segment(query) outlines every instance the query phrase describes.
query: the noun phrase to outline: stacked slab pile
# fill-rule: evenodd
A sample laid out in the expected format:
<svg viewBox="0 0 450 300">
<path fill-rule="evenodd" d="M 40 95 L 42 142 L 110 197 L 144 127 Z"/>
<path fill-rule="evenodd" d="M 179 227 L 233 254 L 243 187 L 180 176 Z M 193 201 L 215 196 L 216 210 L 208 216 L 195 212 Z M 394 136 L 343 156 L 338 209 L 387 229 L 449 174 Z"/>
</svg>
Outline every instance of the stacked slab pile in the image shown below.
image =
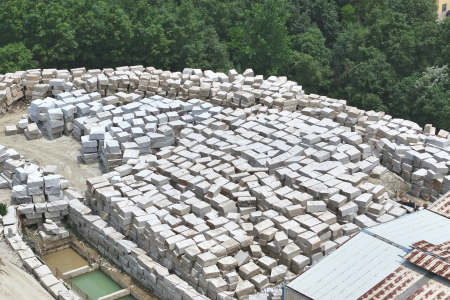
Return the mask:
<svg viewBox="0 0 450 300">
<path fill-rule="evenodd" d="M 364 155 L 374 155 L 380 158 L 382 165 L 402 176 L 407 181 L 411 183 L 413 195 L 427 199 L 434 200 L 450 188 L 449 181 L 443 179 L 449 171 L 430 164 L 445 165 L 449 136 L 448 132 L 441 130 L 437 136 L 433 127 L 429 124 L 423 129 L 411 121 L 392 118 L 381 112 L 364 111 L 346 105 L 346 101 L 333 99 L 317 95 L 305 95 L 302 87 L 284 77 L 272 76 L 266 79 L 249 69 L 239 75 L 235 70 L 231 70 L 226 74 L 187 68 L 181 72 L 173 72 L 158 70 L 152 67 L 132 66 L 113 69 L 89 70 L 82 68 L 67 70 L 31 70 L 18 74 L 28 83 L 27 88 L 32 89 L 37 101 L 30 106 L 29 112 L 34 122 L 47 123 L 47 109 L 62 108 L 64 116 L 64 133 L 73 135 L 78 139 L 90 132 L 90 124 L 103 122 L 101 126 L 108 127 L 113 125 L 132 135 L 146 134 L 154 128 L 146 127 L 148 123 L 164 124 L 166 118 L 187 123 L 202 121 L 209 117 L 205 112 L 195 109 L 186 114 L 176 108 L 165 105 L 170 103 L 181 104 L 190 99 L 198 99 L 206 101 L 208 105 L 236 108 L 248 108 L 255 112 L 272 114 L 277 111 L 300 111 L 302 115 L 313 117 L 319 119 L 330 119 L 344 127 L 350 128 L 352 132 L 345 143 L 354 143 L 359 137 L 351 136 L 358 132 L 364 143 L 374 149 L 373 154 L 366 151 Z M 121 157 L 105 151 L 103 145 L 98 145 L 97 153 L 87 151 L 83 157 L 87 163 L 95 163 L 107 155 L 113 159 L 103 158 L 103 164 L 113 168 Z M 142 107 L 149 105 L 146 101 L 155 95 L 164 96 L 163 104 L 155 110 Z M 126 122 L 142 118 L 145 124 L 131 122 L 131 127 L 122 128 L 112 120 L 123 117 Z M 154 136 L 156 147 L 164 147 L 159 141 L 170 143 L 171 137 Z M 132 120 L 126 118 L 137 110 L 143 110 L 144 115 L 134 115 Z M 62 127 L 57 126 L 57 130 L 51 127 L 51 134 L 58 136 Z M 122 107 L 137 102 L 142 105 L 138 108 L 132 105 L 124 111 Z M 432 156 L 424 159 L 417 157 L 417 153 L 426 153 Z M 10 127 L 7 134 L 14 134 L 21 129 Z M 386 139 L 395 145 L 396 149 L 388 145 L 380 139 Z M 141 127 L 142 131 L 128 132 L 132 127 Z M 39 137 L 39 132 L 33 128 L 33 138 Z M 407 150 L 416 151 L 410 155 L 404 156 Z M 157 117 L 157 121 L 150 120 L 144 117 Z M 43 126 L 39 126 L 41 131 L 45 131 Z M 57 98 L 44 98 L 51 95 Z"/>
<path fill-rule="evenodd" d="M 52 140 L 61 137 L 64 129 L 63 111 L 59 108 L 54 108 L 56 109 L 49 109 L 47 112 L 47 116 L 45 124 L 45 131 L 47 136 Z"/>
<path fill-rule="evenodd" d="M 131 248 L 145 253 L 156 263 L 177 274 L 182 283 L 166 282 L 158 271 L 152 271 L 140 280 L 166 298 L 178 287 L 188 286 L 212 299 L 232 297 L 245 300 L 248 295 L 279 283 L 287 276 L 299 273 L 322 258 L 363 228 L 392 220 L 413 210 L 392 200 L 385 187 L 368 183 L 369 176 L 380 177 L 389 169 L 412 184 L 412 193 L 425 199 L 434 199 L 450 189 L 450 178 L 448 174 L 449 134 L 442 131 L 436 136 L 433 128 L 428 125 L 423 129 L 413 122 L 393 118 L 381 112 L 363 111 L 347 105 L 346 101 L 315 95 L 304 95 L 300 86 L 284 77 L 271 77 L 265 80 L 248 69 L 241 75 L 232 70 L 227 74 L 190 69 L 175 73 L 137 66 L 111 69 L 72 72 L 74 80 L 66 73 L 64 89 L 51 89 L 58 99 L 34 100 L 30 109 L 33 119 L 44 123 L 50 109 L 62 109 L 65 123 L 73 122 L 73 136 L 81 140 L 83 157 L 87 163 L 102 162 L 108 173 L 87 181 L 86 207 L 73 202 L 83 213 L 69 213 L 72 220 L 99 250 L 115 259 L 128 273 L 138 277 L 139 267 L 132 259 Z M 108 239 L 108 232 L 92 228 L 94 222 L 114 233 L 117 239 Z M 66 120 L 65 106 L 74 114 Z M 119 259 L 122 253 L 128 253 L 127 259 Z"/>
<path fill-rule="evenodd" d="M 8 206 L 7 210 L 7 214 L 0 219 L 0 223 L 3 226 L 2 231 L 7 237 L 11 237 L 18 233 L 19 229 L 19 223 L 17 219 L 17 214 L 15 208 L 12 206 Z"/>
<path fill-rule="evenodd" d="M 50 219 L 46 219 L 41 228 L 42 229 L 39 233 L 40 237 L 43 241 L 57 241 L 61 239 L 69 236 L 68 232 L 63 226 L 61 222 L 54 222 Z M 62 200 L 59 205 L 62 206 L 60 211 L 68 212 L 65 214 L 67 215 L 69 214 L 68 205 L 68 201 L 63 203 L 62 204 Z M 47 210 L 56 211 L 57 207 L 55 201 L 50 204 L 49 202 Z"/>
<path fill-rule="evenodd" d="M 78 117 L 109 110 L 109 104 L 128 103 L 136 100 L 138 95 L 142 98 L 157 95 L 172 99 L 185 101 L 189 99 L 199 99 L 208 101 L 215 105 L 230 106 L 234 108 L 252 106 L 261 99 L 267 97 L 277 99 L 272 107 L 295 111 L 297 99 L 303 94 L 302 88 L 294 82 L 288 81 L 286 77 L 277 78 L 273 76 L 264 81 L 262 75 L 255 76 L 251 69 L 246 70 L 242 76 L 233 69 L 227 74 L 186 68 L 182 73 L 156 70 L 152 67 L 132 66 L 113 69 L 93 70 L 87 71 L 83 68 L 67 70 L 46 69 L 42 71 L 38 70 L 29 70 L 21 75 L 28 79 L 23 82 L 27 89 L 27 99 L 38 100 L 53 96 L 60 100 L 51 108 L 61 108 L 67 105 L 76 105 Z M 38 115 L 43 113 L 43 106 L 38 111 L 32 106 L 29 111 L 34 122 L 46 122 L 45 115 L 38 120 Z M 96 94 L 98 98 L 93 99 L 86 96 Z M 104 97 L 104 101 L 97 101 Z M 103 106 L 107 106 L 106 110 Z"/>
<path fill-rule="evenodd" d="M 24 96 L 23 89 L 26 72 L 24 71 L 18 71 L 14 73 L 8 73 L 4 75 L 0 75 L 0 112 L 5 112 L 11 108 L 14 102 L 15 102 Z"/>
<path fill-rule="evenodd" d="M 55 299 L 66 300 L 75 300 L 80 299 L 72 292 L 67 289 L 35 255 L 32 249 L 22 241 L 20 234 L 18 216 L 22 217 L 20 222 L 26 225 L 37 224 L 42 225 L 44 230 L 39 233 L 43 240 L 58 240 L 66 231 L 59 222 L 52 221 L 58 221 L 69 214 L 69 198 L 78 201 L 83 199 L 80 195 L 71 190 L 65 190 L 66 195 L 64 200 L 44 202 L 52 198 L 47 192 L 53 192 L 62 188 L 68 188 L 69 182 L 57 176 L 60 186 L 45 183 L 55 179 L 54 175 L 58 171 L 56 166 L 47 166 L 42 169 L 36 165 L 28 163 L 13 149 L 8 149 L 0 144 L 0 185 L 0 189 L 9 188 L 13 189 L 12 203 L 28 202 L 33 201 L 33 203 L 9 206 L 7 215 L 0 219 L 5 235 L 6 241 L 12 250 L 17 252 L 25 268 L 38 279 L 41 284 Z"/>
<path fill-rule="evenodd" d="M 86 195 L 87 203 L 115 230 L 131 240 L 154 260 L 174 271 L 199 292 L 215 299 L 221 292 L 232 297 L 245 298 L 250 294 L 283 281 L 285 277 L 302 271 L 306 267 L 318 261 L 363 228 L 386 222 L 407 213 L 407 209 L 389 198 L 384 187 L 366 182 L 374 168 L 380 168 L 380 162 L 361 135 L 327 118 L 321 120 L 298 112 L 282 111 L 269 111 L 260 114 L 258 109 L 222 109 L 210 118 L 189 124 L 178 133 L 176 146 L 163 147 L 153 154 L 139 154 L 139 146 L 134 150 L 135 156 L 122 160 L 122 165 L 101 177 L 88 179 Z M 197 99 L 197 105 L 202 105 L 202 101 Z"/>
<path fill-rule="evenodd" d="M 66 196 L 65 199 L 51 202 L 47 202 L 32 204 L 34 203 L 18 205 L 17 212 L 21 217 L 25 225 L 38 224 L 44 226 L 44 231 L 42 231 L 43 235 L 41 236 L 44 240 L 49 235 L 61 235 L 65 232 L 63 231 L 55 223 L 45 224 L 44 220 L 48 220 L 56 222 L 62 220 L 64 217 L 69 215 L 68 206 L 68 199 Z"/>
<path fill-rule="evenodd" d="M 43 168 L 35 164 L 29 162 L 15 151 L 0 145 L 0 189 L 10 188 L 12 191 L 11 204 L 18 205 L 17 211 L 25 225 L 38 224 L 42 224 L 46 219 L 51 220 L 56 222 L 61 220 L 69 214 L 68 207 L 68 200 L 75 199 L 83 200 L 84 198 L 75 191 L 70 188 L 70 182 L 61 175 L 58 174 L 58 167 L 50 165 Z"/>
<path fill-rule="evenodd" d="M 71 200 L 69 204 L 70 216 L 70 220 L 77 226 L 77 230 L 93 245 L 97 247 L 100 252 L 125 270 L 129 274 L 155 293 L 158 298 L 166 300 L 173 299 L 200 300 L 209 299 L 199 293 L 192 287 L 175 274 L 170 274 L 169 269 L 160 264 L 147 255 L 145 251 L 137 247 L 134 242 L 124 239 L 125 237 L 110 226 L 97 215 L 92 215 L 90 207 L 83 205 L 79 200 Z"/>
<path fill-rule="evenodd" d="M 65 287 L 52 273 L 48 266 L 43 264 L 35 255 L 32 249 L 22 241 L 22 238 L 18 235 L 13 236 L 5 238 L 7 242 L 12 249 L 17 252 L 25 267 L 32 275 L 36 277 L 43 287 L 56 299 L 80 299 L 74 294 Z"/>
</svg>

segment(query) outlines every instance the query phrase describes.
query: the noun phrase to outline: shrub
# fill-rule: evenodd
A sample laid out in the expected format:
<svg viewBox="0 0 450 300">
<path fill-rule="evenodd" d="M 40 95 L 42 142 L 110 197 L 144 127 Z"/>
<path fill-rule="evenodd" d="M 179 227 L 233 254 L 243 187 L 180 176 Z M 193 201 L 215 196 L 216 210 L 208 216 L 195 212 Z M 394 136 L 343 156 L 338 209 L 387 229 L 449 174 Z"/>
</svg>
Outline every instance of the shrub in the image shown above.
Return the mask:
<svg viewBox="0 0 450 300">
<path fill-rule="evenodd" d="M 0 203 L 0 214 L 1 216 L 5 216 L 7 213 L 7 205 L 3 203 Z"/>
</svg>

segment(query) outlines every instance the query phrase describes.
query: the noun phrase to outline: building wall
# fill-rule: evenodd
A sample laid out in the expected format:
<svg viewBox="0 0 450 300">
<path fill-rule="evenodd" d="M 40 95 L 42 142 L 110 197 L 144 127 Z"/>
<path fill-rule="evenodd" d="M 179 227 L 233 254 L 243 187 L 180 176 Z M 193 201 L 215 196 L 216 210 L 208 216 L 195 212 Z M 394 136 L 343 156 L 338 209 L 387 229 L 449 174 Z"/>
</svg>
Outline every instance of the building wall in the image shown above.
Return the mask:
<svg viewBox="0 0 450 300">
<path fill-rule="evenodd" d="M 437 13 L 439 14 L 445 11 L 446 11 L 450 10 L 450 0 L 436 0 L 436 1 L 438 8 Z M 444 11 L 443 9 L 443 5 L 445 9 Z M 445 7 L 446 5 L 446 9 Z"/>
<path fill-rule="evenodd" d="M 285 286 L 283 286 L 283 291 L 282 300 L 310 300 L 312 299 L 299 294 L 296 292 Z"/>
</svg>

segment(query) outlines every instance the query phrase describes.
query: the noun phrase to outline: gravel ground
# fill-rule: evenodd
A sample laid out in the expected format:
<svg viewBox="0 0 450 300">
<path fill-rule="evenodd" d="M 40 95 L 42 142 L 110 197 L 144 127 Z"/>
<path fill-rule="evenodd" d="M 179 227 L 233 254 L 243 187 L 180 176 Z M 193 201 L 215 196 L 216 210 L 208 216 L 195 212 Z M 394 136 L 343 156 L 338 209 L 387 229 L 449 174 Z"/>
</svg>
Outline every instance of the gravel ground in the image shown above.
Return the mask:
<svg viewBox="0 0 450 300">
<path fill-rule="evenodd" d="M 4 262 L 5 260 L 10 262 L 19 268 L 23 270 L 24 270 L 22 262 L 18 254 L 11 249 L 7 243 L 4 237 L 5 236 L 0 237 L 0 257 Z"/>
</svg>

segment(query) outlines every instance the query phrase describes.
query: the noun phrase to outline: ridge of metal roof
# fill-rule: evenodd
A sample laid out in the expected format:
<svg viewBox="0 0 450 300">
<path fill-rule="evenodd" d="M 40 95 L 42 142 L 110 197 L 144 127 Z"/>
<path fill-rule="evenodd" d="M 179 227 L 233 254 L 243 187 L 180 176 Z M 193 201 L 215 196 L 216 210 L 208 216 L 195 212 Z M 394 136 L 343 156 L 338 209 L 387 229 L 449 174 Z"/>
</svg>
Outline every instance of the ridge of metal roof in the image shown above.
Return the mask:
<svg viewBox="0 0 450 300">
<path fill-rule="evenodd" d="M 417 212 L 409 214 L 395 220 L 366 229 L 366 231 L 390 241 L 405 248 L 410 248 L 412 244 L 421 240 L 425 240 L 430 243 L 435 244 L 440 244 L 449 240 L 449 235 L 446 233 L 450 232 L 450 219 L 434 212 L 429 210 L 422 210 Z"/>
</svg>

